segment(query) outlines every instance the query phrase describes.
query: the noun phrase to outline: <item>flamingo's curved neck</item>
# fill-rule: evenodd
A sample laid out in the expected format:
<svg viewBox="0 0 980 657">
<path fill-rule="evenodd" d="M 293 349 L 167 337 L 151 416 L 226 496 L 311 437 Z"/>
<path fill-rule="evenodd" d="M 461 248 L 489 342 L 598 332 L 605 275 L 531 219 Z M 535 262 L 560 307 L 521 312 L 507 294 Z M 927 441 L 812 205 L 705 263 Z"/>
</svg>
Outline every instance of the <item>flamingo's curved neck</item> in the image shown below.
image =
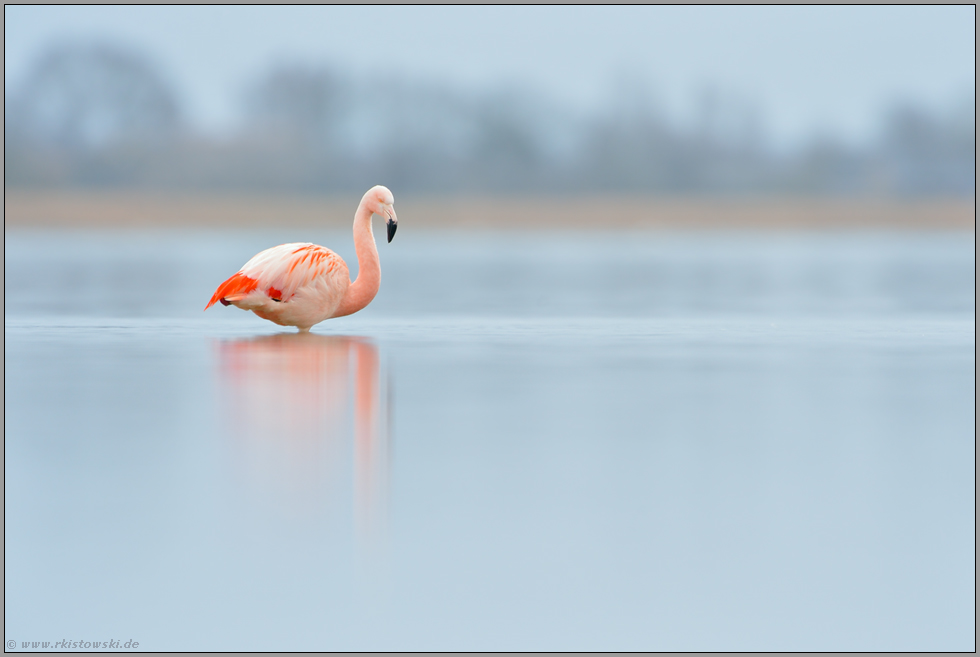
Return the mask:
<svg viewBox="0 0 980 657">
<path fill-rule="evenodd" d="M 379 290 L 381 274 L 378 252 L 372 229 L 372 212 L 366 208 L 367 203 L 363 199 L 354 216 L 353 234 L 358 264 L 358 274 L 356 279 L 352 282 L 340 303 L 333 317 L 345 316 L 361 310 L 371 302 Z"/>
</svg>

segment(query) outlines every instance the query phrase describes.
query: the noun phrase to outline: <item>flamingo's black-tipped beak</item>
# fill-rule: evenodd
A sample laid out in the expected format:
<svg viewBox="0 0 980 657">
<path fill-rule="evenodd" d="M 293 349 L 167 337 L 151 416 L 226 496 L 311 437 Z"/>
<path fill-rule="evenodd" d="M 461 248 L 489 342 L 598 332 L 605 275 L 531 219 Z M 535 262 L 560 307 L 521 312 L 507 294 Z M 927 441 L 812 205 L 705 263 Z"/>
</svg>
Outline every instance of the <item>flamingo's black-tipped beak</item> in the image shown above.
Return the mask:
<svg viewBox="0 0 980 657">
<path fill-rule="evenodd" d="M 397 217 L 393 209 L 387 209 L 388 218 L 386 223 L 387 229 L 387 240 L 389 244 L 394 236 L 397 229 Z"/>
</svg>

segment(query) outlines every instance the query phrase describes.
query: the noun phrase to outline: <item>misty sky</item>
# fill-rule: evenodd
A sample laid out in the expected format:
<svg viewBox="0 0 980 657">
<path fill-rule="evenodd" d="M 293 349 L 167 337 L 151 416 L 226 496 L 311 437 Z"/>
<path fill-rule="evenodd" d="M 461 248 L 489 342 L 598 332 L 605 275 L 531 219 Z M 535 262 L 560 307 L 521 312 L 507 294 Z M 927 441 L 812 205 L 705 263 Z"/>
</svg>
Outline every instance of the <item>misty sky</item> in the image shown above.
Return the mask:
<svg viewBox="0 0 980 657">
<path fill-rule="evenodd" d="M 192 119 L 206 130 L 219 131 L 233 127 L 243 88 L 276 62 L 324 63 L 357 75 L 387 74 L 445 82 L 474 92 L 514 84 L 539 90 L 576 111 L 603 107 L 615 88 L 657 100 L 677 122 L 691 117 L 699 94 L 712 86 L 759 108 L 766 130 L 776 144 L 787 144 L 818 131 L 850 140 L 869 139 L 882 109 L 898 98 L 940 109 L 975 92 L 975 8 L 971 6 L 919 7 L 192 7 L 5 7 L 5 86 L 8 91 L 20 81 L 33 60 L 47 45 L 64 40 L 106 40 L 140 49 L 153 58 L 182 95 Z M 397 102 L 379 82 L 377 102 Z"/>
</svg>

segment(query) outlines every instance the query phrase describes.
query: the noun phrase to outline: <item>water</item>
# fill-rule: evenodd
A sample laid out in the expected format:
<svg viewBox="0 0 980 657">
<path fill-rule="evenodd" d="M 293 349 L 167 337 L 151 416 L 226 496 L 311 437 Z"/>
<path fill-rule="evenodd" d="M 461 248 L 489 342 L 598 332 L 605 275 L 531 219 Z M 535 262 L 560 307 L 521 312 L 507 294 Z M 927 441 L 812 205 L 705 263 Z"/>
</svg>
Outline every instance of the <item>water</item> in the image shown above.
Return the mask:
<svg viewBox="0 0 980 657">
<path fill-rule="evenodd" d="M 973 650 L 975 646 L 975 252 L 972 234 L 414 233 L 405 226 L 391 245 L 381 245 L 383 289 L 370 308 L 297 337 L 232 307 L 200 312 L 216 285 L 262 247 L 303 238 L 326 244 L 352 262 L 349 234 L 247 233 L 8 233 L 5 243 L 5 641 L 135 641 L 149 650 Z"/>
</svg>

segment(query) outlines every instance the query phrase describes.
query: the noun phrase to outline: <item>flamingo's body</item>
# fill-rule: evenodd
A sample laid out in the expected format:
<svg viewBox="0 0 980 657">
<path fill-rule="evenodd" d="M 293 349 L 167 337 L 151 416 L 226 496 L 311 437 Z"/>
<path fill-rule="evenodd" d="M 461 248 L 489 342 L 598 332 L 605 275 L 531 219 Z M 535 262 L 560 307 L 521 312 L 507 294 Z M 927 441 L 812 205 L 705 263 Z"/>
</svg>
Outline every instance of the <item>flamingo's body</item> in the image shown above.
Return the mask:
<svg viewBox="0 0 980 657">
<path fill-rule="evenodd" d="M 371 218 L 374 213 L 387 218 L 389 243 L 398 227 L 391 192 L 383 186 L 376 186 L 365 194 L 355 214 L 353 232 L 359 268 L 358 280 L 350 282 L 347 264 L 330 249 L 310 243 L 283 244 L 263 251 L 253 257 L 236 273 L 218 287 L 205 310 L 218 302 L 252 311 L 258 316 L 283 326 L 297 326 L 302 332 L 328 318 L 348 315 L 365 307 L 376 295 L 380 285 L 380 267 L 377 249 L 371 226 Z"/>
</svg>

